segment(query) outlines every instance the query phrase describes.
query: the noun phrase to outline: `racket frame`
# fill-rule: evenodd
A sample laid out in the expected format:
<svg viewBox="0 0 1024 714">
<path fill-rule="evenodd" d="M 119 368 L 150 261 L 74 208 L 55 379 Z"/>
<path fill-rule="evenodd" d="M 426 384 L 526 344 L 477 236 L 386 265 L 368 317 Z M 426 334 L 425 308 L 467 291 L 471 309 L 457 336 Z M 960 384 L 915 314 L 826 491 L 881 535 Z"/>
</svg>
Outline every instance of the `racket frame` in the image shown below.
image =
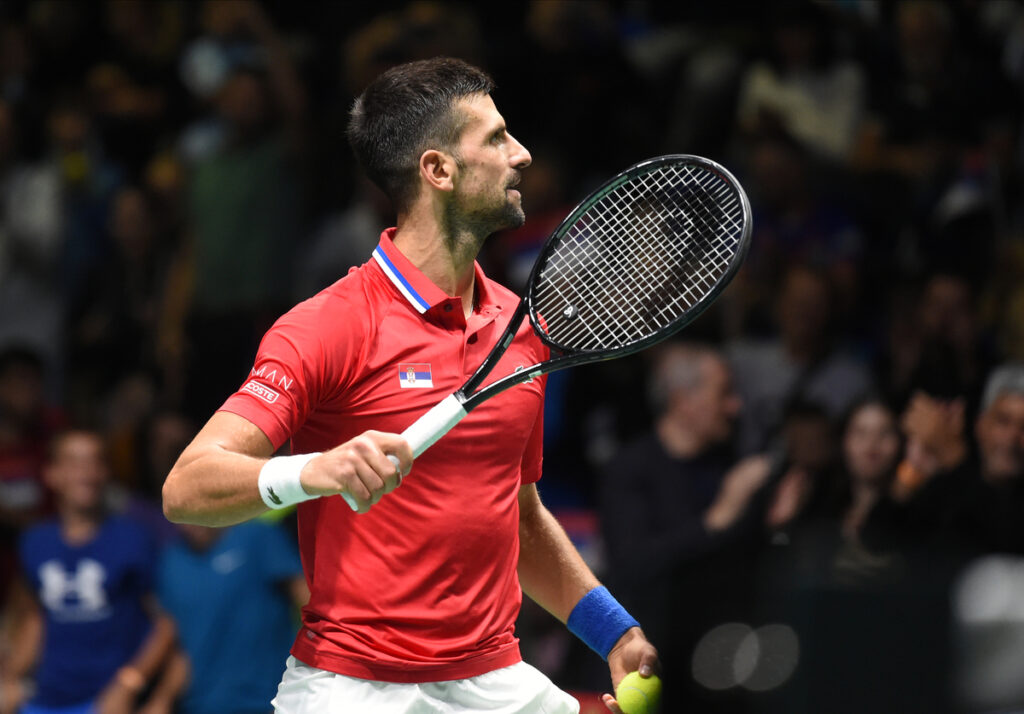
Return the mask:
<svg viewBox="0 0 1024 714">
<path fill-rule="evenodd" d="M 734 176 L 719 163 L 706 158 L 683 153 L 656 157 L 638 163 L 624 170 L 593 191 L 573 209 L 546 240 L 531 270 L 526 290 L 500 339 L 469 380 L 452 394 L 467 412 L 490 398 L 516 385 L 548 373 L 566 368 L 608 360 L 633 354 L 669 337 L 699 317 L 728 285 L 740 267 L 749 249 L 752 223 L 749 199 Z M 741 204 L 745 220 L 739 240 L 739 249 L 733 254 L 725 271 L 711 290 L 670 324 L 643 338 L 617 348 L 594 350 L 568 350 L 548 337 L 541 323 L 542 318 L 534 305 L 532 288 L 563 235 L 595 204 L 623 184 L 664 164 L 681 162 L 699 166 L 721 177 L 734 191 Z M 503 376 L 480 390 L 481 385 L 499 361 L 515 337 L 523 320 L 528 315 L 534 333 L 552 352 L 552 358 Z"/>
</svg>

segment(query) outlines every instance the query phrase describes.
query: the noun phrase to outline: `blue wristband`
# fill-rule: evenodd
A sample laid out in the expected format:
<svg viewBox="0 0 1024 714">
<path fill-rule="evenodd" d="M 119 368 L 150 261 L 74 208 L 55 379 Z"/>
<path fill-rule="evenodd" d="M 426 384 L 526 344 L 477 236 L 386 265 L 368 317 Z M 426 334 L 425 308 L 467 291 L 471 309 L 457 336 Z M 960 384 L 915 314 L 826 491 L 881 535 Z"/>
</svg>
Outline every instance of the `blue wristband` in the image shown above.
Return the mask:
<svg viewBox="0 0 1024 714">
<path fill-rule="evenodd" d="M 569 630 L 604 659 L 625 632 L 632 627 L 638 627 L 639 623 L 623 608 L 604 586 L 599 586 L 588 592 L 573 609 L 567 621 L 567 626 Z"/>
</svg>

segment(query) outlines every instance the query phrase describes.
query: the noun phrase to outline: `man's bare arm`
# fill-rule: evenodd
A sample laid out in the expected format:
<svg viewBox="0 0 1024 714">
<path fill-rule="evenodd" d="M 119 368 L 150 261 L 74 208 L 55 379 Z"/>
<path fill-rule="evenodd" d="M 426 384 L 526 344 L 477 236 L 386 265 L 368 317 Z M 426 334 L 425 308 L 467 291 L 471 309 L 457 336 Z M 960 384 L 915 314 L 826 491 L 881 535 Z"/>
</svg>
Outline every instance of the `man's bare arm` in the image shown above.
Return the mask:
<svg viewBox="0 0 1024 714">
<path fill-rule="evenodd" d="M 10 652 L 6 660 L 0 659 L 0 714 L 13 714 L 19 710 L 28 693 L 24 683 L 36 666 L 41 651 L 44 632 L 44 620 L 38 601 L 23 577 L 18 576 L 12 585 L 8 610 L 9 620 L 2 624 L 10 631 L 0 633 L 9 637 Z"/>
<path fill-rule="evenodd" d="M 519 497 L 520 517 L 520 551 L 518 570 L 521 586 L 527 595 L 562 622 L 566 623 L 572 610 L 586 593 L 600 584 L 569 539 L 563 528 L 541 502 L 535 484 L 521 486 Z"/>
<path fill-rule="evenodd" d="M 535 601 L 564 623 L 568 623 L 571 614 L 581 599 L 600 584 L 580 555 L 559 523 L 541 502 L 534 484 L 520 487 L 519 497 L 520 517 L 520 554 L 518 564 L 518 573 L 523 591 Z M 621 635 L 607 656 L 613 688 L 630 672 L 639 670 L 646 675 L 660 669 L 656 650 L 648 641 L 639 627 L 631 627 Z M 604 701 L 610 711 L 620 711 L 613 697 L 605 695 Z"/>
<path fill-rule="evenodd" d="M 574 608 L 584 596 L 600 584 L 559 523 L 542 502 L 535 485 L 530 484 L 519 489 L 519 582 L 526 594 L 562 622 L 567 623 Z M 621 635 L 607 655 L 613 688 L 629 673 L 638 670 L 649 672 L 658 670 L 657 652 L 638 627 L 632 627 Z M 610 711 L 618 711 L 613 699 L 608 695 L 605 704 Z"/>
<path fill-rule="evenodd" d="M 227 412 L 216 412 L 184 451 L 166 479 L 163 489 L 164 514 L 170 521 L 209 526 L 227 526 L 253 518 L 268 510 L 259 493 L 259 473 L 275 449 L 261 429 L 243 417 Z M 412 454 L 406 441 L 397 435 L 368 431 L 309 461 L 301 471 L 301 486 L 312 497 L 346 492 L 353 495 L 363 511 L 399 485 L 400 477 L 387 455 L 397 456 L 403 475 L 411 469 Z"/>
<path fill-rule="evenodd" d="M 272 444 L 263 432 L 248 420 L 228 412 L 216 412 L 183 452 L 172 469 L 163 486 L 163 505 L 166 518 L 175 522 L 212 526 L 225 526 L 248 520 L 268 510 L 260 496 L 257 484 L 260 470 L 274 452 Z"/>
</svg>

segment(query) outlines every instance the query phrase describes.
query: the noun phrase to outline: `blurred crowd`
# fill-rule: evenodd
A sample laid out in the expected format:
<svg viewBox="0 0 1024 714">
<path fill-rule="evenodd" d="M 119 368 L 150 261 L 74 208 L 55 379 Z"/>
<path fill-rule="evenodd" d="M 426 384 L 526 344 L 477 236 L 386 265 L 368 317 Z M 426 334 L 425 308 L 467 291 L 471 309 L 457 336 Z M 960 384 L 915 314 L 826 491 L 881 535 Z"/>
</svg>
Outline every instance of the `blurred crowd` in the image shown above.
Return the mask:
<svg viewBox="0 0 1024 714">
<path fill-rule="evenodd" d="M 161 517 L 158 494 L 165 474 L 203 421 L 245 380 L 260 338 L 276 317 L 365 261 L 394 216 L 380 193 L 362 177 L 347 147 L 343 129 L 352 99 L 380 71 L 398 62 L 440 55 L 460 56 L 494 75 L 496 104 L 535 159 L 521 180 L 527 224 L 491 238 L 480 258 L 486 272 L 518 290 L 543 239 L 586 192 L 631 163 L 666 152 L 700 154 L 728 166 L 749 192 L 755 217 L 752 247 L 743 269 L 713 307 L 664 349 L 549 377 L 543 498 L 664 655 L 667 711 L 795 713 L 1005 711 L 1024 706 L 1024 584 L 1024 345 L 1024 5 L 1014 0 L 663 3 L 652 0 L 539 0 L 494 4 L 430 1 L 365 3 L 2 0 L 0 18 L 0 714 L 36 692 L 62 705 L 87 689 L 108 711 L 257 712 L 268 708 L 233 693 L 271 690 L 246 678 L 242 652 L 281 668 L 295 606 L 304 598 L 289 520 L 218 531 L 174 528 Z M 61 670 L 96 645 L 52 633 L 111 613 L 88 567 L 42 568 L 86 543 L 97 528 L 112 545 L 93 558 L 124 575 L 118 602 L 139 625 L 75 692 L 60 692 Z M 608 687 L 592 656 L 527 604 L 519 627 L 525 655 L 564 686 L 584 692 Z M 247 635 L 261 621 L 265 639 Z"/>
</svg>

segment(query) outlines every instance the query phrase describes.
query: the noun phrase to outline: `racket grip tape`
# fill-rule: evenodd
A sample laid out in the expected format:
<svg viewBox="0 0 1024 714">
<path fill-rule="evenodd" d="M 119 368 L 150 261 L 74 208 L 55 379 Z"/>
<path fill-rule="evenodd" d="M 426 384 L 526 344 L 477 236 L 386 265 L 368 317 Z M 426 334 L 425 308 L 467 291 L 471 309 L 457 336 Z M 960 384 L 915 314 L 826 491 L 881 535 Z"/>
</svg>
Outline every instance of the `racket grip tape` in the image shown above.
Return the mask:
<svg viewBox="0 0 1024 714">
<path fill-rule="evenodd" d="M 462 402 L 455 394 L 451 394 L 428 411 L 402 432 L 401 436 L 409 443 L 413 453 L 413 458 L 417 458 L 468 414 Z M 350 494 L 342 492 L 342 496 L 353 511 L 358 511 L 358 505 Z M 387 455 L 397 469 L 399 465 L 398 459 L 393 455 Z"/>
</svg>

